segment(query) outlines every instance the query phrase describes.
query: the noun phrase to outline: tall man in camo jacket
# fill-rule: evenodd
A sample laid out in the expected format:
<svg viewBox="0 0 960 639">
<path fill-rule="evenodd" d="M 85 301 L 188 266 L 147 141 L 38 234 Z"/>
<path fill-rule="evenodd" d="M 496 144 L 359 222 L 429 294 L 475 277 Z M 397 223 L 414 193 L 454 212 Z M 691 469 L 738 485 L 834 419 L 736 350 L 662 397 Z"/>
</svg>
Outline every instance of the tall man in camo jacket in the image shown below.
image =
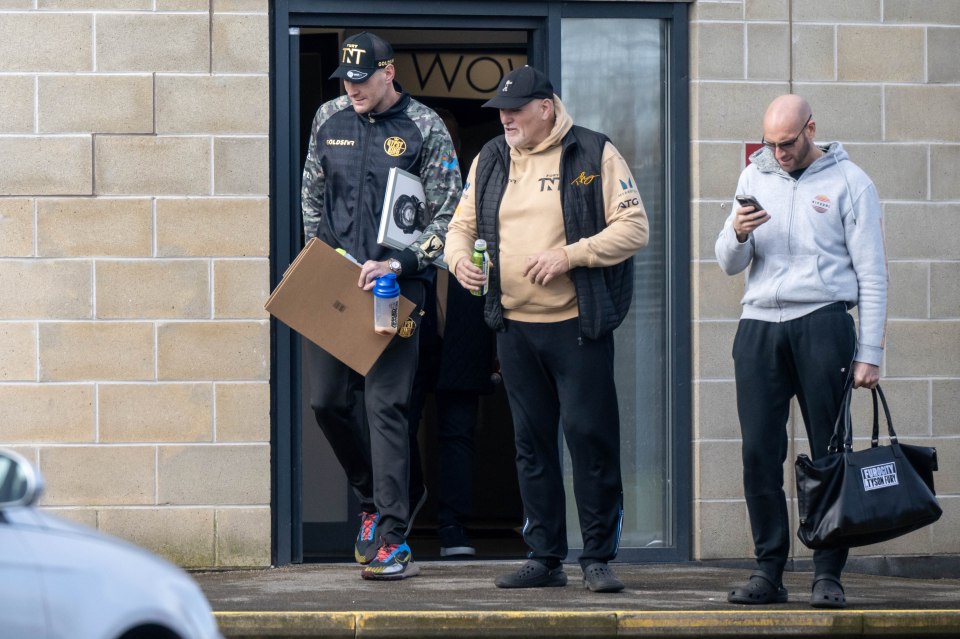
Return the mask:
<svg viewBox="0 0 960 639">
<path fill-rule="evenodd" d="M 432 260 L 442 253 L 447 226 L 461 193 L 461 177 L 453 142 L 439 115 L 408 95 L 396 81 L 392 46 L 374 34 L 360 33 L 344 40 L 339 66 L 331 77 L 342 78 L 346 94 L 322 105 L 314 118 L 302 183 L 302 208 L 306 238 L 317 237 L 334 248 L 343 248 L 362 263 L 358 286 L 370 290 L 379 276 L 395 272 L 403 295 L 421 307 Z M 360 575 L 366 579 L 398 580 L 419 573 L 406 540 L 412 518 L 409 503 L 410 444 L 408 437 L 408 404 L 418 360 L 418 332 L 401 329 L 364 379 L 314 344 L 307 344 L 310 402 L 319 423 L 361 504 L 361 528 L 356 540 L 355 559 L 365 566 Z M 420 177 L 425 191 L 426 224 L 417 240 L 400 252 L 377 244 L 379 223 L 389 171 L 394 166 Z M 365 443 L 363 418 L 369 423 L 369 444 Z M 363 397 L 363 406 L 357 406 L 357 397 Z"/>
</svg>

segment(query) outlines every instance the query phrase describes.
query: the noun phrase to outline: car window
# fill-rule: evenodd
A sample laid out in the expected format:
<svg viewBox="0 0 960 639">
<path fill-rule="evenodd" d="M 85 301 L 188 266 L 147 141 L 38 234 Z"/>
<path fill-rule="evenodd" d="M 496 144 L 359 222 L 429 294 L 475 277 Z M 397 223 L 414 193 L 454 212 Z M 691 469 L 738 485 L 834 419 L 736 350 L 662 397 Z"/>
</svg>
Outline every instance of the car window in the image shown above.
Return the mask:
<svg viewBox="0 0 960 639">
<path fill-rule="evenodd" d="M 13 460 L 4 456 L 0 456 L 0 504 L 21 500 L 25 494 L 27 487 L 26 477 L 21 466 Z"/>
</svg>

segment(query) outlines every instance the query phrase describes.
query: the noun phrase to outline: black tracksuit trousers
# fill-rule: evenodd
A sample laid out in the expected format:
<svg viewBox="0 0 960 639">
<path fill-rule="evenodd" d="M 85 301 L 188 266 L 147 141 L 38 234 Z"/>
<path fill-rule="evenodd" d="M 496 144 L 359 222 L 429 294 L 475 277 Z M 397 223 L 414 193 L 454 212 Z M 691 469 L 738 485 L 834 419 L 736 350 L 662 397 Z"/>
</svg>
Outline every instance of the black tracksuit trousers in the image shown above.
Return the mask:
<svg viewBox="0 0 960 639">
<path fill-rule="evenodd" d="M 579 324 L 577 318 L 557 323 L 531 323 L 506 320 L 505 331 L 497 333 L 498 353 L 515 429 L 516 461 L 525 518 L 523 536 L 530 549 L 529 557 L 550 565 L 559 565 L 568 552 L 564 487 L 559 436 L 561 426 L 571 457 L 574 490 L 584 548 L 579 560 L 582 566 L 611 560 L 617 555 L 622 517 L 622 487 L 620 467 L 619 412 L 614 380 L 614 343 L 612 333 L 597 340 L 579 339 Z"/>
<path fill-rule="evenodd" d="M 360 375 L 312 343 L 307 343 L 306 353 L 310 403 L 319 424 L 365 512 L 379 511 L 378 535 L 390 543 L 403 543 L 409 515 L 410 443 L 408 429 L 408 408 L 419 356 L 419 329 L 410 338 L 395 336 L 365 377 Z M 402 294 L 421 308 L 424 296 L 424 284 L 417 280 L 400 281 Z M 369 435 L 364 427 L 364 413 L 369 427 Z"/>
<path fill-rule="evenodd" d="M 790 548 L 790 529 L 783 484 L 783 469 L 788 447 L 786 428 L 791 398 L 797 396 L 813 459 L 825 455 L 842 400 L 844 386 L 856 348 L 854 323 L 844 303 L 831 304 L 800 318 L 780 323 L 746 319 L 740 321 L 733 347 L 738 411 L 742 435 L 743 481 L 759 571 L 779 585 Z M 815 575 L 839 578 L 847 559 L 848 549 L 814 551 Z"/>
</svg>

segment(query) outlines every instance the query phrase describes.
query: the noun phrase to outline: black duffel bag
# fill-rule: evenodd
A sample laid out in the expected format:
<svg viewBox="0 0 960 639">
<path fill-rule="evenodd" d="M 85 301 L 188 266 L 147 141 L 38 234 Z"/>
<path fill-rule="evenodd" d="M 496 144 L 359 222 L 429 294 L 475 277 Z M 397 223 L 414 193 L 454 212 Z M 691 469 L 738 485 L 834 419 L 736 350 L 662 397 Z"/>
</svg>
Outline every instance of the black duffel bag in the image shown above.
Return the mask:
<svg viewBox="0 0 960 639">
<path fill-rule="evenodd" d="M 937 521 L 943 513 L 935 495 L 933 475 L 938 466 L 936 448 L 899 443 L 893 427 L 887 402 L 879 386 L 873 389 L 873 426 L 871 447 L 853 452 L 851 409 L 852 385 L 848 383 L 842 405 L 826 455 L 814 461 L 805 454 L 798 455 L 795 465 L 800 524 L 797 535 L 803 544 L 812 549 L 855 547 L 882 542 L 908 533 Z M 879 445 L 878 395 L 883 405 L 890 443 L 884 446 Z"/>
</svg>

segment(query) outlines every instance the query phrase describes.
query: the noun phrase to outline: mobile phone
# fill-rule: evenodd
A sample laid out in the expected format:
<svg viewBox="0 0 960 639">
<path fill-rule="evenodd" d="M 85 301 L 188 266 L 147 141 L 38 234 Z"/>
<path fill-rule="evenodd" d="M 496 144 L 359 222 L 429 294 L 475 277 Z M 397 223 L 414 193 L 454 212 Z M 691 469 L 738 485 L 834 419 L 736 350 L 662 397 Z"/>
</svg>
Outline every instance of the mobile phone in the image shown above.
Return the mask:
<svg viewBox="0 0 960 639">
<path fill-rule="evenodd" d="M 750 195 L 736 195 L 735 198 L 739 204 L 743 207 L 750 206 L 754 206 L 754 212 L 762 210 L 766 210 L 758 201 L 754 196 Z"/>
</svg>

